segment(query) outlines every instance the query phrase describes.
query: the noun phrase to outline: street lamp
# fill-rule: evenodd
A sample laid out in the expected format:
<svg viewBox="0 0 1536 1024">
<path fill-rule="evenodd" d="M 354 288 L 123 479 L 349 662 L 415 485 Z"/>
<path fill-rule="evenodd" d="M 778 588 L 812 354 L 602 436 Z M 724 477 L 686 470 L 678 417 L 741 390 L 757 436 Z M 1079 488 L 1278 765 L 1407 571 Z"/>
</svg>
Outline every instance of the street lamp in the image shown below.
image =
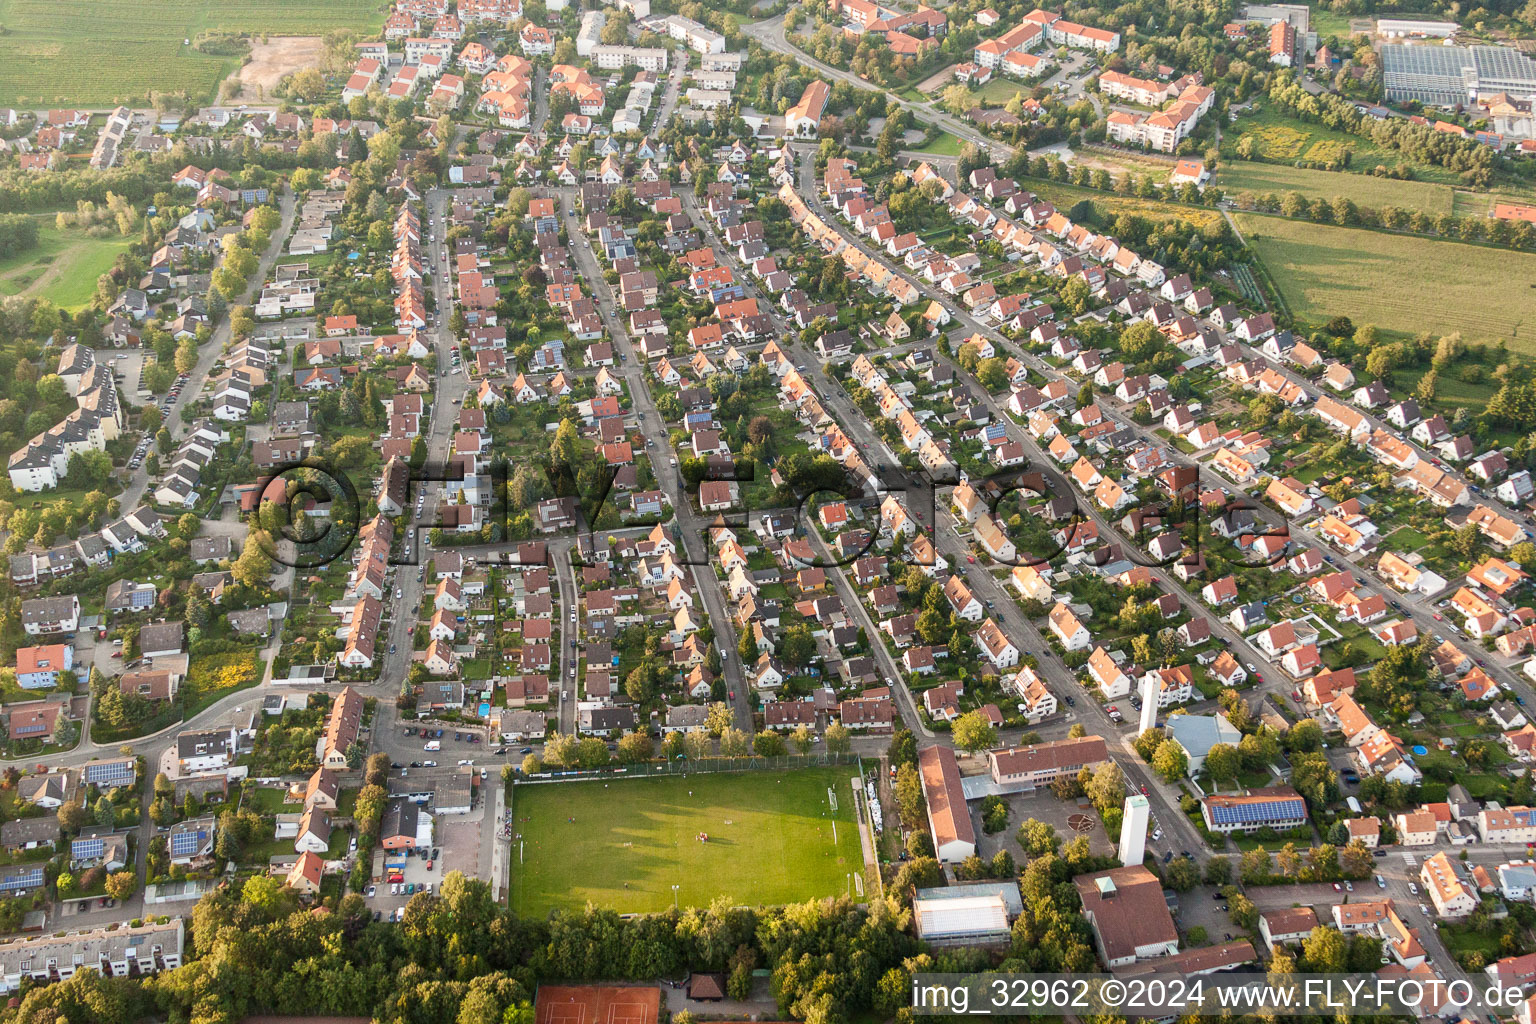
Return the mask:
<svg viewBox="0 0 1536 1024">
<path fill-rule="evenodd" d="M 678 893 L 680 886 L 674 883 L 671 887 L 674 895 L 674 909 L 678 909 Z"/>
</svg>

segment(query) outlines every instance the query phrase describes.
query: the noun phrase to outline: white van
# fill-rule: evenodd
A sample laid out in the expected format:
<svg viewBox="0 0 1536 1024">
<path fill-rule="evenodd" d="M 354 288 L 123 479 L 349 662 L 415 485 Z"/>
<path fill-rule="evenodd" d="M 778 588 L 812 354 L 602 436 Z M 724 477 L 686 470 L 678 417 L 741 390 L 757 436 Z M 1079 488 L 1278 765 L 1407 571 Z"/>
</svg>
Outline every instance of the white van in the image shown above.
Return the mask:
<svg viewBox="0 0 1536 1024">
<path fill-rule="evenodd" d="M 441 751 L 441 742 L 434 740 L 428 742 L 424 745 L 423 750 L 429 752 Z"/>
</svg>

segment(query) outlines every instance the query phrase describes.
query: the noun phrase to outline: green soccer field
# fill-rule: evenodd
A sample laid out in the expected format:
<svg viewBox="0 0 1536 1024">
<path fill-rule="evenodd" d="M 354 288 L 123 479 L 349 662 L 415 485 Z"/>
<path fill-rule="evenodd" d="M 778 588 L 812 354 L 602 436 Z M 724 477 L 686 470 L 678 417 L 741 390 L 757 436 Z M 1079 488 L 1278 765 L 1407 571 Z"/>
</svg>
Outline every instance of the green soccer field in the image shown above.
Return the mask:
<svg viewBox="0 0 1536 1024">
<path fill-rule="evenodd" d="M 679 906 L 705 906 L 721 894 L 740 905 L 775 905 L 858 891 L 850 875 L 862 873 L 863 864 L 849 781 L 858 774 L 851 765 L 777 773 L 759 772 L 679 776 L 651 779 L 523 785 L 515 788 L 512 810 L 522 841 L 512 840 L 509 903 L 517 912 L 540 915 L 554 908 L 580 909 L 588 902 L 624 913 L 660 911 L 673 903 L 673 885 Z M 836 794 L 837 812 L 829 811 L 828 787 Z"/>
</svg>

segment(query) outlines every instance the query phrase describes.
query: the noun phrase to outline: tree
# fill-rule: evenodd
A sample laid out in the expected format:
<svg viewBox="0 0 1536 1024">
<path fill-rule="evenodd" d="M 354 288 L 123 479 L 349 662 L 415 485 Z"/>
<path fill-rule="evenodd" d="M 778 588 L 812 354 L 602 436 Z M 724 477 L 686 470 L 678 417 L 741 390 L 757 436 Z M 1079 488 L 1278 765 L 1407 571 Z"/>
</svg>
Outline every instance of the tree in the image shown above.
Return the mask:
<svg viewBox="0 0 1536 1024">
<path fill-rule="evenodd" d="M 1239 874 L 1244 884 L 1264 884 L 1272 873 L 1272 856 L 1260 846 L 1242 853 L 1239 866 Z"/>
<path fill-rule="evenodd" d="M 804 725 L 800 725 L 791 733 L 790 741 L 796 752 L 802 755 L 809 753 L 815 742 L 815 737 L 811 729 Z"/>
<path fill-rule="evenodd" d="M 544 747 L 544 760 L 548 764 L 564 768 L 576 767 L 577 762 L 576 739 L 573 735 L 561 733 L 550 737 L 546 740 Z"/>
<path fill-rule="evenodd" d="M 650 760 L 653 755 L 654 745 L 649 733 L 641 731 L 632 731 L 623 735 L 617 744 L 618 759 L 623 763 L 639 763 Z"/>
<path fill-rule="evenodd" d="M 755 636 L 749 627 L 741 632 L 738 647 L 738 653 L 743 665 L 748 666 L 757 663 L 759 652 Z"/>
<path fill-rule="evenodd" d="M 1166 782 L 1175 783 L 1186 775 L 1188 765 L 1188 758 L 1182 747 L 1176 741 L 1169 739 L 1159 745 L 1153 759 L 1152 766 Z"/>
<path fill-rule="evenodd" d="M 535 775 L 543 772 L 544 768 L 543 760 L 535 753 L 530 753 L 524 756 L 521 765 L 522 770 L 525 775 Z"/>
<path fill-rule="evenodd" d="M 1319 925 L 1312 930 L 1302 944 L 1302 962 L 1305 970 L 1321 973 L 1344 973 L 1347 969 L 1348 955 L 1347 944 L 1342 934 L 1335 928 Z"/>
<path fill-rule="evenodd" d="M 899 817 L 910 828 L 917 828 L 921 826 L 925 817 L 923 796 L 920 777 L 915 766 L 908 764 L 899 767 L 893 789 Z"/>
<path fill-rule="evenodd" d="M 780 643 L 780 656 L 787 665 L 804 667 L 815 653 L 816 643 L 810 629 L 806 624 L 802 623 L 786 629 Z"/>
<path fill-rule="evenodd" d="M 594 736 L 580 738 L 576 746 L 576 759 L 579 766 L 585 769 L 601 767 L 610 763 L 611 757 L 602 738 Z"/>
<path fill-rule="evenodd" d="M 1150 764 L 1158 748 L 1167 736 L 1161 728 L 1154 727 L 1139 734 L 1133 741 L 1133 747 L 1146 763 Z"/>
<path fill-rule="evenodd" d="M 114 827 L 116 822 L 116 808 L 109 797 L 104 794 L 97 799 L 92 809 L 93 817 L 96 824 L 105 828 L 110 829 Z"/>
<path fill-rule="evenodd" d="M 706 729 L 713 735 L 720 735 L 734 723 L 734 714 L 729 705 L 723 702 L 717 702 L 710 705 L 706 717 Z"/>
<path fill-rule="evenodd" d="M 753 740 L 753 751 L 756 755 L 766 757 L 776 757 L 786 755 L 787 747 L 783 736 L 773 730 L 765 730 L 756 734 Z"/>
<path fill-rule="evenodd" d="M 1286 742 L 1291 751 L 1304 753 L 1315 752 L 1321 749 L 1322 741 L 1322 730 L 1320 725 L 1315 719 L 1305 718 L 1300 721 L 1289 730 L 1286 735 Z"/>
<path fill-rule="evenodd" d="M 1164 883 L 1168 888 L 1181 893 L 1190 891 L 1200 880 L 1200 869 L 1191 857 L 1177 857 L 1164 867 Z"/>
<path fill-rule="evenodd" d="M 1238 776 L 1241 766 L 1241 760 L 1237 748 L 1229 744 L 1221 743 L 1213 746 L 1208 753 L 1204 766 L 1205 770 L 1213 781 L 1219 784 L 1233 782 Z"/>
<path fill-rule="evenodd" d="M 258 539 L 258 531 L 250 531 L 247 535 L 241 554 L 231 568 L 231 574 L 237 583 L 255 589 L 265 588 L 272 572 L 272 561 Z"/>
<path fill-rule="evenodd" d="M 283 884 L 269 875 L 256 875 L 247 879 L 241 890 L 241 901 L 268 914 L 275 914 L 283 902 Z"/>
<path fill-rule="evenodd" d="M 1345 875 L 1352 878 L 1363 878 L 1370 874 L 1373 866 L 1373 855 L 1361 840 L 1355 839 L 1343 846 L 1341 856 L 1341 866 Z"/>
<path fill-rule="evenodd" d="M 719 748 L 721 755 L 727 757 L 739 757 L 746 756 L 750 749 L 750 740 L 744 731 L 731 726 L 723 730 L 720 735 Z"/>
<path fill-rule="evenodd" d="M 1083 783 L 1084 791 L 1101 815 L 1111 808 L 1118 810 L 1122 807 L 1126 794 L 1126 786 L 1123 775 L 1118 765 L 1110 761 L 1089 772 L 1085 769 L 1083 774 L 1090 776 Z"/>
<path fill-rule="evenodd" d="M 1000 358 L 985 359 L 978 365 L 976 376 L 979 383 L 989 392 L 997 392 L 1007 385 L 1008 379 L 1004 361 Z"/>
<path fill-rule="evenodd" d="M 1288 879 L 1293 879 L 1297 877 L 1300 871 L 1302 860 L 1294 842 L 1287 842 L 1276 856 L 1276 864 L 1282 876 Z"/>
<path fill-rule="evenodd" d="M 824 737 L 828 752 L 835 754 L 847 754 L 850 748 L 850 737 L 847 728 L 840 723 L 833 723 L 825 729 Z"/>
<path fill-rule="evenodd" d="M 122 870 L 111 874 L 107 877 L 105 885 L 107 894 L 112 898 L 121 901 L 131 898 L 137 890 L 138 883 L 136 873 L 132 870 Z"/>
<path fill-rule="evenodd" d="M 982 801 L 982 811 L 984 830 L 987 834 L 995 834 L 1002 831 L 1007 827 L 1009 810 L 1007 803 L 999 797 L 989 796 Z"/>
<path fill-rule="evenodd" d="M 954 722 L 952 733 L 956 746 L 973 754 L 990 748 L 997 743 L 997 732 L 981 710 L 974 710 L 963 715 Z"/>
<path fill-rule="evenodd" d="M 1471 558 L 1475 551 L 1479 541 L 1479 536 L 1476 524 L 1469 523 L 1452 532 L 1448 546 L 1456 553 L 1465 558 Z"/>
<path fill-rule="evenodd" d="M 72 834 L 77 833 L 86 823 L 87 815 L 84 807 L 79 803 L 71 801 L 61 804 L 57 810 L 56 816 L 62 831 Z"/>
<path fill-rule="evenodd" d="M 551 442 L 550 452 L 552 461 L 556 467 L 569 467 L 574 471 L 581 463 L 581 444 L 574 420 L 565 419 L 561 421 Z"/>
<path fill-rule="evenodd" d="M 1032 858 L 1041 857 L 1058 852 L 1061 840 L 1054 827 L 1048 823 L 1031 818 L 1022 823 L 1016 834 L 1016 840 L 1024 851 Z"/>
<path fill-rule="evenodd" d="M 304 68 L 295 72 L 288 78 L 287 87 L 292 95 L 307 102 L 314 102 L 322 96 L 326 86 L 324 75 L 317 68 Z"/>
</svg>

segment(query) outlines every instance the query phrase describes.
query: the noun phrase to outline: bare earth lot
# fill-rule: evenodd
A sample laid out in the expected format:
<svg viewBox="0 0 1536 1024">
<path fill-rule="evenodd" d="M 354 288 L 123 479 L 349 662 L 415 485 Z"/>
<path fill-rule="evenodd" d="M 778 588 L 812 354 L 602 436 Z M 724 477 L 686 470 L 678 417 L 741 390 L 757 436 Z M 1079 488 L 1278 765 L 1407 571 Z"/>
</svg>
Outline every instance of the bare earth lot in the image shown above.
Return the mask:
<svg viewBox="0 0 1536 1024">
<path fill-rule="evenodd" d="M 251 59 L 232 76 L 242 87 L 234 102 L 251 103 L 264 102 L 281 79 L 292 72 L 318 64 L 323 45 L 323 38 L 316 36 L 269 37 L 266 42 L 254 41 L 251 48 Z"/>
</svg>

